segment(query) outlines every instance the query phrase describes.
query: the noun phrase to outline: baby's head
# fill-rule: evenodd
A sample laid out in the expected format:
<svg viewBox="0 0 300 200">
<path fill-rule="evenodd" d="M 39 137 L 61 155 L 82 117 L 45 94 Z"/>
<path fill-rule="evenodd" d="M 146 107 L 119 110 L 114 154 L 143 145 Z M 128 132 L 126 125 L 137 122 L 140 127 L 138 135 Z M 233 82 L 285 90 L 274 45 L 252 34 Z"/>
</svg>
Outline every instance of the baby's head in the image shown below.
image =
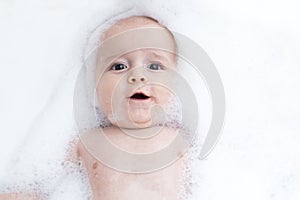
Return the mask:
<svg viewBox="0 0 300 200">
<path fill-rule="evenodd" d="M 122 128 L 144 128 L 152 126 L 158 123 L 163 116 L 158 116 L 159 111 L 167 107 L 173 95 L 171 86 L 172 86 L 174 70 L 176 69 L 176 44 L 173 36 L 171 32 L 152 18 L 141 16 L 132 16 L 118 21 L 103 32 L 100 39 L 101 41 L 97 57 L 96 77 L 97 83 L 96 91 L 101 108 L 112 124 Z"/>
</svg>

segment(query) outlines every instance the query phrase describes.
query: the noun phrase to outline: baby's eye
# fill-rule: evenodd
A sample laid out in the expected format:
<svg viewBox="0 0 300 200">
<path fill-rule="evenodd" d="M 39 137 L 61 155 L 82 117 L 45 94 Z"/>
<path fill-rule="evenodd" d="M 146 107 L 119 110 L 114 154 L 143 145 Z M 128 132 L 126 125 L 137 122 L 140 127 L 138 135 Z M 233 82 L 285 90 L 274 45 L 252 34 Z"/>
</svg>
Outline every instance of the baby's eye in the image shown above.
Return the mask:
<svg viewBox="0 0 300 200">
<path fill-rule="evenodd" d="M 146 67 L 152 70 L 162 70 L 163 67 L 159 64 L 157 63 L 153 63 L 149 65 Z"/>
<path fill-rule="evenodd" d="M 125 69 L 128 68 L 126 65 L 122 64 L 114 64 L 111 68 L 110 70 L 120 71 Z"/>
</svg>

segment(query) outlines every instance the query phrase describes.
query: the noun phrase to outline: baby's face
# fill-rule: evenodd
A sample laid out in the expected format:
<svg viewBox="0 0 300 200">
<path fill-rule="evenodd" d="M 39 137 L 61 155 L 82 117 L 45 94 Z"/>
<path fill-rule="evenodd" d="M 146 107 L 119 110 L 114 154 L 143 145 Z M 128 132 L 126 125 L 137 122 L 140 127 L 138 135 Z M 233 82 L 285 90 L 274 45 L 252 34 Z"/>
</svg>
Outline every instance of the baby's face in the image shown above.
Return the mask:
<svg viewBox="0 0 300 200">
<path fill-rule="evenodd" d="M 149 127 L 155 122 L 154 115 L 156 104 L 162 108 L 167 106 L 172 95 L 172 89 L 168 87 L 172 81 L 172 73 L 175 69 L 176 62 L 175 47 L 175 43 L 171 34 L 163 27 L 150 19 L 142 17 L 132 17 L 120 21 L 111 27 L 103 34 L 102 39 L 104 42 L 108 41 L 106 45 L 100 47 L 99 51 L 97 69 L 97 93 L 100 105 L 106 115 L 113 124 L 123 128 L 142 128 Z M 144 46 L 144 41 L 150 42 L 152 39 L 154 43 L 158 41 L 168 51 L 155 48 L 135 48 L 132 50 L 131 44 Z M 149 27 L 158 28 L 164 33 L 156 35 L 153 39 L 151 31 L 132 32 L 133 29 L 151 28 Z M 115 39 L 111 39 L 115 36 L 126 31 L 131 31 L 129 35 Z"/>
</svg>

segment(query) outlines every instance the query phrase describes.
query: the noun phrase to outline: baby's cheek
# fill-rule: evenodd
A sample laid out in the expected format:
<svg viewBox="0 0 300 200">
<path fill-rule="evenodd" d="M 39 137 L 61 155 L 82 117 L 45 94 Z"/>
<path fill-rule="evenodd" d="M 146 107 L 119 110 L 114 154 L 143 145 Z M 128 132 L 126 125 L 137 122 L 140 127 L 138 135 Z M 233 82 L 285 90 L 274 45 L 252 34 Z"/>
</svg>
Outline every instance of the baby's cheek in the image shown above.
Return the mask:
<svg viewBox="0 0 300 200">
<path fill-rule="evenodd" d="M 107 114 L 111 112 L 110 109 L 111 111 L 111 95 L 112 95 L 110 91 L 112 91 L 108 88 L 99 87 L 98 86 L 97 91 L 98 100 L 100 104 L 102 110 Z"/>
<path fill-rule="evenodd" d="M 157 87 L 156 90 L 156 92 L 155 92 L 157 95 L 158 102 L 157 103 L 161 105 L 165 105 L 168 104 L 173 95 L 172 91 L 171 91 L 164 87 Z"/>
</svg>

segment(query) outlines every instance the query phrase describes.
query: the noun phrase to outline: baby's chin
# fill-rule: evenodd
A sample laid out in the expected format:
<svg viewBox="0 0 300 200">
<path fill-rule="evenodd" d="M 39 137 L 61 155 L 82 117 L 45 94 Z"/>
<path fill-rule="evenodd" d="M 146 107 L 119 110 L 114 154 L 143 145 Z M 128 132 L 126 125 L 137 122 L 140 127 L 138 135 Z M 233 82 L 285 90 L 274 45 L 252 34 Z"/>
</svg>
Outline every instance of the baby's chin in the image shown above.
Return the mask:
<svg viewBox="0 0 300 200">
<path fill-rule="evenodd" d="M 153 122 L 152 118 L 148 109 L 135 109 L 133 110 L 128 112 L 128 114 L 122 114 L 123 117 L 118 119 L 109 118 L 110 122 L 114 125 L 121 128 L 146 128 L 150 127 L 154 125 Z"/>
<path fill-rule="evenodd" d="M 151 126 L 152 122 L 152 119 L 150 115 L 150 111 L 147 109 L 134 109 L 136 110 L 132 111 L 129 112 L 130 122 L 132 122 L 132 124 L 138 127 L 147 127 Z"/>
<path fill-rule="evenodd" d="M 153 106 L 145 107 L 130 107 L 125 111 L 120 112 L 114 117 L 108 117 L 112 124 L 121 128 L 146 128 L 155 126 L 163 124 L 167 121 L 168 115 L 166 112 L 167 109 L 163 106 L 159 105 L 151 105 Z"/>
</svg>

